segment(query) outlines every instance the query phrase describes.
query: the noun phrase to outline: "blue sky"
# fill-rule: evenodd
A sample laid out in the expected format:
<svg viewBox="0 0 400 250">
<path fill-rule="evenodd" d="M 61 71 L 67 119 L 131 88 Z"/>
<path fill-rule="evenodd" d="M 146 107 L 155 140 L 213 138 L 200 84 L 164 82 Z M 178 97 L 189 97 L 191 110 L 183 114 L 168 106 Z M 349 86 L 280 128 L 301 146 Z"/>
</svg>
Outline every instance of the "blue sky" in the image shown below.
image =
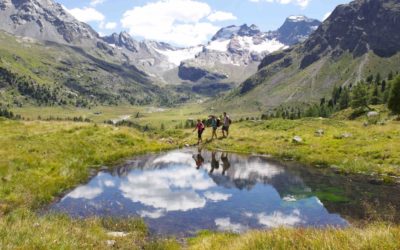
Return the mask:
<svg viewBox="0 0 400 250">
<path fill-rule="evenodd" d="M 262 31 L 274 30 L 284 23 L 285 18 L 291 15 L 303 15 L 321 20 L 338 5 L 350 2 L 349 0 L 56 0 L 64 6 L 78 19 L 88 23 L 102 35 L 110 34 L 114 32 L 127 31 L 137 39 L 147 39 L 163 41 L 182 46 L 190 46 L 206 42 L 219 28 L 233 24 L 238 25 L 245 24 L 256 24 Z"/>
</svg>

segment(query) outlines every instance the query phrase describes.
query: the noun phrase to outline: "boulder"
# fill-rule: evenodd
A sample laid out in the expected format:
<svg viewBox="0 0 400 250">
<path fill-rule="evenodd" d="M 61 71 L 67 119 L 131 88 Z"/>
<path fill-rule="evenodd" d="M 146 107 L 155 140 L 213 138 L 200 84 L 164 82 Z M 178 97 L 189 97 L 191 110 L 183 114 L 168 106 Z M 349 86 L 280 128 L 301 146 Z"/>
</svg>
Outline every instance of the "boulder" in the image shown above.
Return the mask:
<svg viewBox="0 0 400 250">
<path fill-rule="evenodd" d="M 371 118 L 372 117 L 376 117 L 380 115 L 379 112 L 373 111 L 371 111 L 367 113 L 367 117 Z"/>
<path fill-rule="evenodd" d="M 319 129 L 315 131 L 315 136 L 320 137 L 322 137 L 325 133 L 323 129 Z"/>
<path fill-rule="evenodd" d="M 116 243 L 116 241 L 114 240 L 107 240 L 106 243 L 108 247 L 113 247 Z"/>
<path fill-rule="evenodd" d="M 293 144 L 294 143 L 300 144 L 303 143 L 303 139 L 299 136 L 294 136 L 292 140 Z"/>
</svg>

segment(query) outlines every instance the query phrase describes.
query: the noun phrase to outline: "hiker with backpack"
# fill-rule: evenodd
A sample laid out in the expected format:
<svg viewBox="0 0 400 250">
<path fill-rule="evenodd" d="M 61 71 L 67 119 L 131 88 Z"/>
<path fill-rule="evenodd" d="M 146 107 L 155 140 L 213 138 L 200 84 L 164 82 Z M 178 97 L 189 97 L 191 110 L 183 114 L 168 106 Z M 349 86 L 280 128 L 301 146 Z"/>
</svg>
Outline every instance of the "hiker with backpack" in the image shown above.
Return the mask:
<svg viewBox="0 0 400 250">
<path fill-rule="evenodd" d="M 215 139 L 218 139 L 217 134 L 217 130 L 219 126 L 218 126 L 220 122 L 218 122 L 218 120 L 216 116 L 212 115 L 210 117 L 210 121 L 212 129 L 212 136 L 211 140 L 213 140 L 215 136 Z"/>
<path fill-rule="evenodd" d="M 205 129 L 205 126 L 203 122 L 199 119 L 197 120 L 197 124 L 194 130 L 193 131 L 194 133 L 197 129 L 198 135 L 198 141 L 197 143 L 198 145 L 203 142 L 202 139 L 202 135 Z"/>
<path fill-rule="evenodd" d="M 232 121 L 229 116 L 228 116 L 226 112 L 224 112 L 223 115 L 222 133 L 224 138 L 228 137 L 229 135 L 229 128 L 232 122 Z"/>
</svg>

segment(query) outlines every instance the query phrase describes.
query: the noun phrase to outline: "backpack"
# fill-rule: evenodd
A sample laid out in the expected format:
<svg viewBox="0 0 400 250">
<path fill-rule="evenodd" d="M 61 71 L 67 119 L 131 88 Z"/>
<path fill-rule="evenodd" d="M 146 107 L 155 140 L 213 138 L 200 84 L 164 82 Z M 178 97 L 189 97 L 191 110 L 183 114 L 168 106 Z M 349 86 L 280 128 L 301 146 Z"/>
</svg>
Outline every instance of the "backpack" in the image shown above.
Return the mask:
<svg viewBox="0 0 400 250">
<path fill-rule="evenodd" d="M 218 118 L 216 123 L 217 127 L 220 127 L 221 126 L 221 122 L 220 118 Z"/>
</svg>

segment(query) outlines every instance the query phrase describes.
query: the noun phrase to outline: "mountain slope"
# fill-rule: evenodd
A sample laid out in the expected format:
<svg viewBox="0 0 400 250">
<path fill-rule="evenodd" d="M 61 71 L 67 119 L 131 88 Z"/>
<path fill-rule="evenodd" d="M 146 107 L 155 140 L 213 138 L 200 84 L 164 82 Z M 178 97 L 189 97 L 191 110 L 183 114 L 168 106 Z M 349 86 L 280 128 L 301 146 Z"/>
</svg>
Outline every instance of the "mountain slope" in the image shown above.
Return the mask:
<svg viewBox="0 0 400 250">
<path fill-rule="evenodd" d="M 400 42 L 398 30 L 400 30 L 400 3 L 395 0 L 357 0 L 348 4 L 338 6 L 328 19 L 303 43 L 286 50 L 269 55 L 265 57 L 259 67 L 259 71 L 244 82 L 226 98 L 224 107 L 236 107 L 247 110 L 255 109 L 264 110 L 278 106 L 283 103 L 316 102 L 322 97 L 329 95 L 333 87 L 353 84 L 371 74 L 379 73 L 387 74 L 391 71 L 396 71 L 400 66 Z"/>
<path fill-rule="evenodd" d="M 263 32 L 255 25 L 229 26 L 221 29 L 215 34 L 211 40 L 195 58 L 182 62 L 179 68 L 179 77 L 183 80 L 200 84 L 220 82 L 221 83 L 229 83 L 231 87 L 243 81 L 256 72 L 256 68 L 264 56 L 292 45 L 301 42 L 317 29 L 320 23 L 318 20 L 308 18 L 304 16 L 292 16 L 287 18 L 283 25 L 277 31 Z"/>
<path fill-rule="evenodd" d="M 78 106 L 96 104 L 115 104 L 119 103 L 146 104 L 155 102 L 167 104 L 175 100 L 175 95 L 171 92 L 153 84 L 154 78 L 139 68 L 140 64 L 130 59 L 135 57 L 132 50 L 121 50 L 109 45 L 88 25 L 78 21 L 64 10 L 62 6 L 50 0 L 0 0 L 0 29 L 7 32 L 0 32 L 0 102 L 16 105 L 34 104 L 47 105 L 60 105 L 69 104 Z M 16 81 L 22 83 L 17 85 Z"/>
</svg>

